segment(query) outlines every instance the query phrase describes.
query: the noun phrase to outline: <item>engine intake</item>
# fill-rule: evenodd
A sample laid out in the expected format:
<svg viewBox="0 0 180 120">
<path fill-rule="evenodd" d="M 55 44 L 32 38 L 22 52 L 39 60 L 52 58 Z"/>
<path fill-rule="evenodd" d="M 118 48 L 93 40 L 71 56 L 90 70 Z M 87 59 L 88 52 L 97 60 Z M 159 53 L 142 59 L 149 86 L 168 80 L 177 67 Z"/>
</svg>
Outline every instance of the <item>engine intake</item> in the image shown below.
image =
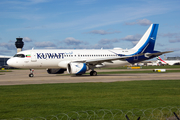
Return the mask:
<svg viewBox="0 0 180 120">
<path fill-rule="evenodd" d="M 67 72 L 71 74 L 82 74 L 86 73 L 88 67 L 87 67 L 85 63 L 69 63 L 67 67 Z"/>
</svg>

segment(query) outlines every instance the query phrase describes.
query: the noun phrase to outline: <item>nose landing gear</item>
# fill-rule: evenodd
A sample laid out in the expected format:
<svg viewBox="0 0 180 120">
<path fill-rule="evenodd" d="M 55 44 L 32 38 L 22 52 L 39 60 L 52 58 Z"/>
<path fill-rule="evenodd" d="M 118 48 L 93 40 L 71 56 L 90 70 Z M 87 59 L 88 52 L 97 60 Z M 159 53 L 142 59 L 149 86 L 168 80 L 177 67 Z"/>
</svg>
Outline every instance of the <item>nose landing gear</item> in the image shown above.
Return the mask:
<svg viewBox="0 0 180 120">
<path fill-rule="evenodd" d="M 34 73 L 34 69 L 30 69 L 30 72 L 29 77 L 34 77 L 33 71 Z"/>
</svg>

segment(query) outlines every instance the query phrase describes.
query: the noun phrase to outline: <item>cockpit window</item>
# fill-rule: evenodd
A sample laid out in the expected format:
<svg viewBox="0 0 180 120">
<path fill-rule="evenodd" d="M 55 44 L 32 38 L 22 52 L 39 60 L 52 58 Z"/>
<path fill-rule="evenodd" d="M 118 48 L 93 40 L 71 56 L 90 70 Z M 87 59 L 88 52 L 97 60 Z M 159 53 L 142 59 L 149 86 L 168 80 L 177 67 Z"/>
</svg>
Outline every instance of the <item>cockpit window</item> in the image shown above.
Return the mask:
<svg viewBox="0 0 180 120">
<path fill-rule="evenodd" d="M 23 54 L 15 54 L 14 57 L 18 57 L 23 58 L 26 56 Z"/>
</svg>

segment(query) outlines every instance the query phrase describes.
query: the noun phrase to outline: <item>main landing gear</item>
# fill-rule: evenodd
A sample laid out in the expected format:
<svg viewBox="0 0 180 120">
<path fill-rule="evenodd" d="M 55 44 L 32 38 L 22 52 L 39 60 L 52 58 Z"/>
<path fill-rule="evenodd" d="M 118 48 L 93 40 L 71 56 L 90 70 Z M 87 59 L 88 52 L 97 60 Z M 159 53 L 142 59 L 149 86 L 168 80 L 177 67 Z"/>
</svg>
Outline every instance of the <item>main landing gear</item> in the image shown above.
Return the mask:
<svg viewBox="0 0 180 120">
<path fill-rule="evenodd" d="M 29 77 L 34 77 L 33 71 L 34 73 L 34 69 L 30 69 L 30 72 Z"/>
<path fill-rule="evenodd" d="M 95 71 L 91 71 L 90 74 L 90 76 L 97 76 L 97 72 Z"/>
</svg>

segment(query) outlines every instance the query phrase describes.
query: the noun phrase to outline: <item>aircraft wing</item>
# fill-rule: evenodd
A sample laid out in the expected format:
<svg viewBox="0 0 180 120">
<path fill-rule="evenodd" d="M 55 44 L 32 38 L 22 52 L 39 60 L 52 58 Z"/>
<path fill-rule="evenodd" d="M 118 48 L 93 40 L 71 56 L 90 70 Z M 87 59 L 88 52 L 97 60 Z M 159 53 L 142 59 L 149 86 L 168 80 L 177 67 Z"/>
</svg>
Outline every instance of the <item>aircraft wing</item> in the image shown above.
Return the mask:
<svg viewBox="0 0 180 120">
<path fill-rule="evenodd" d="M 137 55 L 127 56 L 119 56 L 107 58 L 92 59 L 84 60 L 79 60 L 71 61 L 71 62 L 86 63 L 95 65 L 100 64 L 104 62 L 114 63 L 112 62 L 115 60 L 120 60 L 124 61 L 129 58 L 132 57 L 138 56 L 145 55 L 146 57 L 157 56 L 167 53 L 174 52 L 172 51 L 166 51 L 164 52 L 159 52 L 153 53 L 149 53 L 143 54 L 145 53 L 141 54 L 143 53 Z"/>
<path fill-rule="evenodd" d="M 86 63 L 90 63 L 95 64 L 106 62 L 112 63 L 113 60 L 124 60 L 130 57 L 133 57 L 131 56 L 123 56 L 121 57 L 116 57 L 106 58 L 94 59 L 86 60 Z"/>
<path fill-rule="evenodd" d="M 145 53 L 145 56 L 148 57 L 155 56 L 159 56 L 163 54 L 172 52 L 174 51 L 164 51 L 166 52 L 162 52 L 150 53 Z"/>
<path fill-rule="evenodd" d="M 121 60 L 125 61 L 127 59 L 131 57 L 138 56 L 140 56 L 140 53 L 139 55 L 127 56 L 119 56 L 107 58 L 91 59 L 87 60 L 83 60 L 77 61 L 78 60 L 74 61 L 71 62 L 81 62 L 95 65 L 98 64 L 100 64 L 104 62 L 114 63 L 111 61 L 116 60 Z"/>
</svg>

